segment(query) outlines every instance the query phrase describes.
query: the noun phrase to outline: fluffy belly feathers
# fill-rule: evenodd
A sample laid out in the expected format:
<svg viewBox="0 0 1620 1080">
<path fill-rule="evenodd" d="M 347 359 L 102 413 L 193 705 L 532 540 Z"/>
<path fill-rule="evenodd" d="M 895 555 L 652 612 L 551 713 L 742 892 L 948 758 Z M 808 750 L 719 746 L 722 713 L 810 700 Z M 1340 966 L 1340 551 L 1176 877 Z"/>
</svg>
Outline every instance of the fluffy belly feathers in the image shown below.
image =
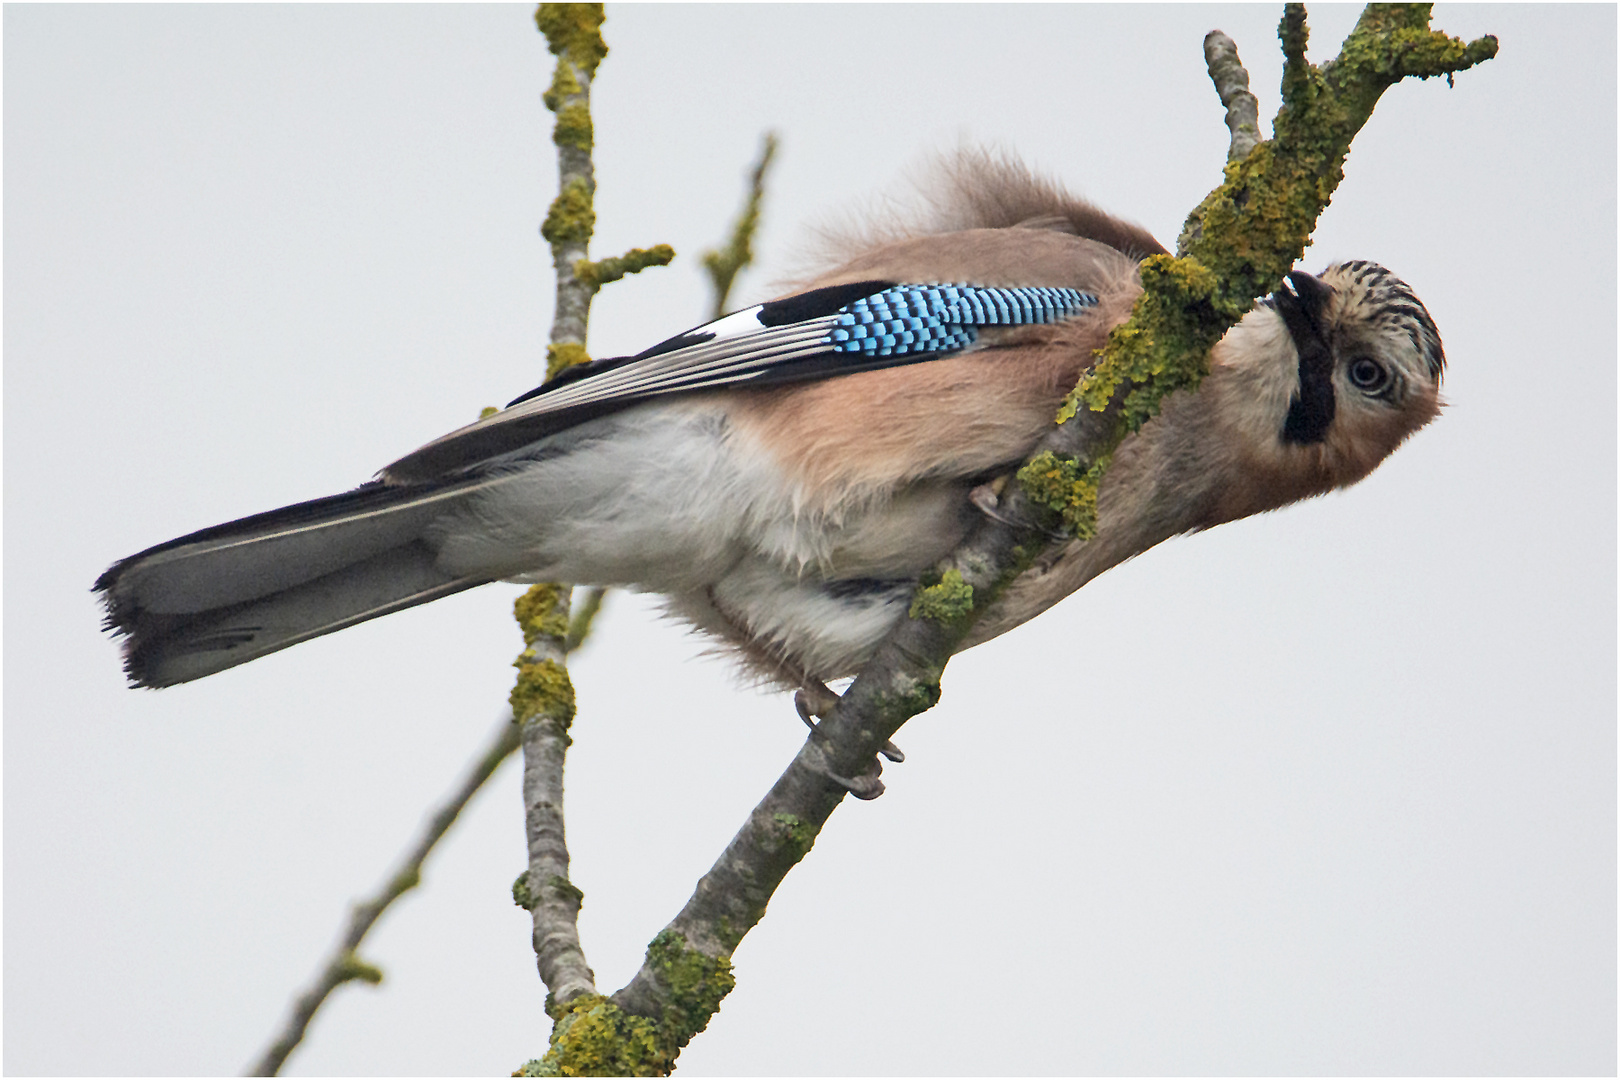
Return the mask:
<svg viewBox="0 0 1620 1080">
<path fill-rule="evenodd" d="M 808 660 L 809 674 L 828 679 L 844 673 L 902 617 L 916 577 L 955 547 L 973 521 L 965 481 L 923 480 L 891 493 L 808 483 L 770 453 L 750 431 L 730 423 L 719 404 L 699 399 L 674 407 L 638 408 L 581 426 L 565 438 L 550 441 L 543 456 L 498 465 L 502 477 L 429 530 L 440 570 L 453 575 L 486 574 L 512 580 L 550 580 L 623 587 L 666 595 L 672 613 L 740 645 L 743 637 Z"/>
</svg>

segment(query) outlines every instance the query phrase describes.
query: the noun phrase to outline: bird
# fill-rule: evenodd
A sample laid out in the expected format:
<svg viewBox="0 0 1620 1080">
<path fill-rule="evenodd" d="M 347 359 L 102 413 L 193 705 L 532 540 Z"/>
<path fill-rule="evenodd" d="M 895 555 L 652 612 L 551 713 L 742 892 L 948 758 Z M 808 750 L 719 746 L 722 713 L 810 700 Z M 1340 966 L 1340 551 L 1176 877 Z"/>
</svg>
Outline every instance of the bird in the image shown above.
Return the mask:
<svg viewBox="0 0 1620 1080">
<path fill-rule="evenodd" d="M 918 582 L 965 537 L 1052 423 L 1059 407 L 1141 293 L 1139 262 L 1167 251 L 1146 229 L 1099 209 L 1013 159 L 965 152 L 941 166 L 926 215 L 833 235 L 819 267 L 778 295 L 627 356 L 593 360 L 565 370 L 496 413 L 416 448 L 355 489 L 192 532 L 116 562 L 95 582 L 132 687 L 165 687 L 201 678 L 360 622 L 499 580 L 623 587 L 661 596 L 667 611 L 713 639 L 759 682 L 795 690 L 807 722 L 837 700 L 826 683 L 855 674 L 907 612 Z M 1159 412 L 1119 446 L 1100 485 L 1095 536 L 1068 539 L 1007 587 L 973 623 L 960 648 L 973 647 L 1030 620 L 1111 568 L 1167 540 L 1356 484 L 1440 411 L 1444 353 L 1433 318 L 1406 283 L 1376 262 L 1352 260 L 1289 274 L 1214 345 L 1201 385 L 1166 397 Z"/>
</svg>

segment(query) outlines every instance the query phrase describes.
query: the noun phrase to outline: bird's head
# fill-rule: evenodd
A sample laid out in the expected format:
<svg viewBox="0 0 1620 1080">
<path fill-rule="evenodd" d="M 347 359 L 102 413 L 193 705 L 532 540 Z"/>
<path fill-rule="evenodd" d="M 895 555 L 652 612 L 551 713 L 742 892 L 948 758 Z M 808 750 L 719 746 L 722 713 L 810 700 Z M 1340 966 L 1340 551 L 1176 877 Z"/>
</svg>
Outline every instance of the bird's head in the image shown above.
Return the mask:
<svg viewBox="0 0 1620 1080">
<path fill-rule="evenodd" d="M 1358 260 L 1330 265 L 1319 277 L 1296 271 L 1224 338 L 1212 357 L 1212 388 L 1220 404 L 1219 411 L 1254 468 L 1276 479 L 1275 505 L 1357 482 L 1409 436 L 1434 418 L 1440 409 L 1439 384 L 1444 365 L 1441 341 L 1431 316 L 1406 283 L 1377 263 Z"/>
</svg>

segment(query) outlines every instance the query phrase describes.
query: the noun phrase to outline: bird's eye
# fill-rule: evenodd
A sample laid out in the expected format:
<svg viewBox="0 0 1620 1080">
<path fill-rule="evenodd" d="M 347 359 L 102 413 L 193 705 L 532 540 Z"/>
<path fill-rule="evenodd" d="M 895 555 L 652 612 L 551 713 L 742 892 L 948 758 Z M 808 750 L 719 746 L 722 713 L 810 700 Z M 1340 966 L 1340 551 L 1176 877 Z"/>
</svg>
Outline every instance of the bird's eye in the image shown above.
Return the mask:
<svg viewBox="0 0 1620 1080">
<path fill-rule="evenodd" d="M 1389 383 L 1389 373 L 1383 365 L 1368 357 L 1359 357 L 1351 362 L 1348 369 L 1349 377 L 1354 386 L 1365 392 L 1374 393 L 1383 389 Z"/>
</svg>

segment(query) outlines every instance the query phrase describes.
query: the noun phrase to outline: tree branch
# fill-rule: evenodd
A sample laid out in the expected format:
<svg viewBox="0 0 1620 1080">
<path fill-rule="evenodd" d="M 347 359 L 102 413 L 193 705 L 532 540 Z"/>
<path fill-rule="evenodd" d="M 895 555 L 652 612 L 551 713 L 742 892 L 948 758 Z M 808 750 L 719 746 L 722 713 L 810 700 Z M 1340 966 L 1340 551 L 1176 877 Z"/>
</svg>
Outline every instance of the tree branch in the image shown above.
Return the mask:
<svg viewBox="0 0 1620 1080">
<path fill-rule="evenodd" d="M 642 969 L 610 1002 L 595 998 L 573 1015 L 595 1035 L 649 1039 L 644 1052 L 608 1060 L 559 1023 L 547 1064 L 583 1074 L 611 1067 L 667 1073 L 684 1043 L 703 1028 L 731 985 L 730 956 L 787 872 L 809 850 L 823 823 L 848 791 L 830 777 L 874 775 L 877 751 L 907 719 L 938 702 L 942 670 L 977 615 L 1048 547 L 1058 528 L 1080 543 L 1094 530 L 1097 489 L 1114 447 L 1155 414 L 1164 395 L 1198 385 L 1211 347 L 1297 259 L 1342 174 L 1338 167 L 1383 89 L 1408 75 L 1450 74 L 1495 54 L 1494 37 L 1465 45 L 1427 28 L 1428 5 L 1369 6 L 1335 62 L 1318 72 L 1304 60 L 1304 8 L 1288 4 L 1280 33 L 1285 51 L 1284 104 L 1273 126 L 1276 137 L 1226 165 L 1226 180 L 1189 217 L 1179 258 L 1157 255 L 1141 264 L 1143 295 L 1064 407 L 997 511 L 1005 520 L 986 520 L 918 589 L 910 614 L 878 649 L 830 716 L 822 721 L 672 922 L 654 940 Z"/>
<path fill-rule="evenodd" d="M 576 274 L 576 265 L 589 265 L 588 244 L 594 230 L 594 131 L 589 105 L 589 91 L 595 70 L 608 51 L 599 31 L 603 18 L 602 4 L 540 4 L 535 17 L 537 26 L 546 37 L 550 51 L 557 57 L 552 83 L 543 96 L 544 103 L 556 116 L 552 138 L 558 153 L 559 189 L 540 231 L 551 246 L 556 277 L 556 299 L 548 349 L 547 377 L 587 358 L 584 349 L 590 303 L 596 289 L 594 281 Z"/>
<path fill-rule="evenodd" d="M 1220 30 L 1213 30 L 1204 38 L 1204 50 L 1208 72 L 1226 111 L 1226 123 L 1231 134 L 1228 160 L 1241 160 L 1261 141 L 1258 118 L 1258 100 L 1249 88 L 1249 75 L 1239 59 L 1235 44 L 1230 37 Z"/>
<path fill-rule="evenodd" d="M 513 717 L 524 752 L 523 796 L 529 857 L 527 870 L 513 885 L 514 901 L 533 914 L 533 941 L 539 972 L 549 991 L 547 1006 L 549 1014 L 582 994 L 595 994 L 594 976 L 585 959 L 576 925 L 584 894 L 568 880 L 569 858 L 565 840 L 563 805 L 563 770 L 575 710 L 574 691 L 564 665 L 569 624 L 569 589 L 543 583 L 530 588 L 513 606 L 527 646 L 514 665 L 520 672 L 511 696 Z"/>
<path fill-rule="evenodd" d="M 701 258 L 714 290 L 712 317 L 717 319 L 726 313 L 727 304 L 737 274 L 753 261 L 752 242 L 759 220 L 764 194 L 764 179 L 778 146 L 778 141 L 774 132 L 767 132 L 763 139 L 760 156 L 751 172 L 749 194 L 734 224 L 731 237 L 722 249 L 706 251 Z"/>
<path fill-rule="evenodd" d="M 347 927 L 312 986 L 298 998 L 280 1034 L 246 1075 L 276 1076 L 293 1050 L 299 1045 L 316 1013 L 334 989 L 352 979 L 378 984 L 383 976 L 379 969 L 358 959 L 358 946 L 384 911 L 399 897 L 420 883 L 422 867 L 427 857 L 479 789 L 518 746 L 517 732 L 513 725 L 504 721 L 488 747 L 484 750 L 450 798 L 429 818 L 424 831 L 377 894 L 355 905 Z"/>
<path fill-rule="evenodd" d="M 585 589 L 578 603 L 572 606 L 565 646 L 565 650 L 570 654 L 578 649 L 587 641 L 594 626 L 594 622 L 602 607 L 608 591 L 605 587 L 593 586 Z"/>
<path fill-rule="evenodd" d="M 565 841 L 563 805 L 563 769 L 574 712 L 574 691 L 565 666 L 567 650 L 583 642 L 601 602 L 601 590 L 588 592 L 577 623 L 570 620 L 570 588 L 560 585 L 535 585 L 517 603 L 514 611 L 523 630 L 526 649 L 516 664 L 520 675 L 512 694 L 513 716 L 524 752 L 523 796 L 530 865 L 513 887 L 514 900 L 531 911 L 537 967 L 548 988 L 547 1012 L 557 1020 L 575 999 L 595 997 L 595 983 L 578 937 L 577 917 L 584 894 L 568 880 L 569 858 Z M 596 70 L 608 50 L 600 31 L 604 18 L 602 4 L 543 3 L 534 18 L 557 62 L 544 102 L 556 115 L 552 140 L 558 149 L 559 189 L 540 232 L 551 245 L 557 278 L 555 312 L 548 352 L 548 378 L 571 365 L 588 361 L 585 345 L 591 301 L 601 286 L 646 268 L 670 263 L 676 253 L 663 243 L 597 262 L 588 259 L 588 245 L 594 230 L 594 131 L 588 94 Z"/>
</svg>

